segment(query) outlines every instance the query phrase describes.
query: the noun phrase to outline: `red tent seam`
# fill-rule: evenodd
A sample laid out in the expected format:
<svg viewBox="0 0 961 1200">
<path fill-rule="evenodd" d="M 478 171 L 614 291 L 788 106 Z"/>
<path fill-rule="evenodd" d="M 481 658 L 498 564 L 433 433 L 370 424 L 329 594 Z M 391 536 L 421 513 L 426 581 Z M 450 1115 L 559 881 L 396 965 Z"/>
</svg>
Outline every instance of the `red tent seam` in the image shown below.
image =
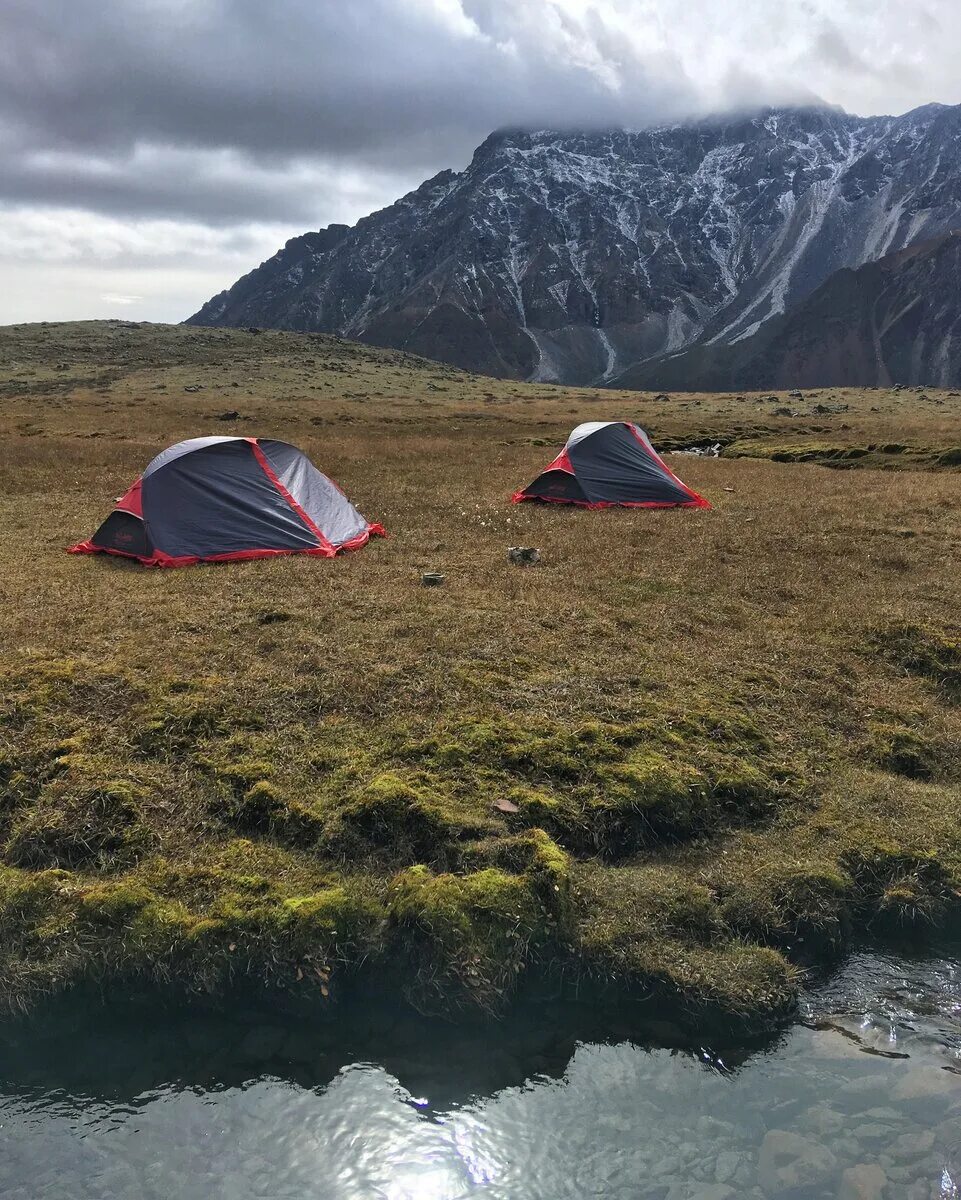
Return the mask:
<svg viewBox="0 0 961 1200">
<path fill-rule="evenodd" d="M 259 464 L 264 472 L 277 490 L 293 510 L 317 537 L 322 546 L 333 553 L 334 549 L 331 543 L 316 524 L 285 487 L 271 467 L 256 438 L 247 438 L 249 443 Z"/>
</svg>

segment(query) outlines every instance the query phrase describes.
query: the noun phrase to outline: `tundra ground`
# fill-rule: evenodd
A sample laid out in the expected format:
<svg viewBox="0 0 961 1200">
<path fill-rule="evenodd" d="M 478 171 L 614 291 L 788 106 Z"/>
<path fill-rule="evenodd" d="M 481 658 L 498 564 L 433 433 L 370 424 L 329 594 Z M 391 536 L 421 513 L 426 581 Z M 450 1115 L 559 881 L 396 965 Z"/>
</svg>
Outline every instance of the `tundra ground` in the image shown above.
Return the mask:
<svg viewBox="0 0 961 1200">
<path fill-rule="evenodd" d="M 940 392 L 826 390 L 800 397 L 650 396 L 498 381 L 322 336 L 105 323 L 8 327 L 0 332 L 0 1001 L 13 1010 L 75 984 L 147 982 L 216 992 L 240 977 L 325 999 L 358 968 L 392 978 L 421 1009 L 501 1009 L 525 972 L 622 983 L 671 995 L 692 1015 L 710 1007 L 758 1021 L 790 1010 L 803 964 L 859 932 L 935 928 L 955 914 L 961 894 L 961 397 Z M 116 559 L 67 556 L 63 547 L 89 536 L 153 455 L 177 439 L 211 433 L 274 436 L 300 445 L 390 537 L 335 561 L 297 558 L 153 571 Z M 511 492 L 535 476 L 578 421 L 615 417 L 638 420 L 661 449 L 721 441 L 723 457 L 669 460 L 714 509 L 594 512 L 508 503 Z M 543 562 L 529 569 L 507 563 L 508 544 L 539 546 Z M 420 587 L 426 569 L 446 575 L 442 588 Z"/>
</svg>

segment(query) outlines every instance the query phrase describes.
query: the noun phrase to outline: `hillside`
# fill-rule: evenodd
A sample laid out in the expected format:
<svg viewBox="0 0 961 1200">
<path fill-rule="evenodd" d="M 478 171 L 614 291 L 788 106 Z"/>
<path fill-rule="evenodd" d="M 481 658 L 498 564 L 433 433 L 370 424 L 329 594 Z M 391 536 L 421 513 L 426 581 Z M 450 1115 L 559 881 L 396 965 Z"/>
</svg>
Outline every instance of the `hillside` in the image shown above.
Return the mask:
<svg viewBox="0 0 961 1200">
<path fill-rule="evenodd" d="M 749 389 L 843 385 L 889 386 L 894 383 L 951 385 L 961 379 L 961 236 L 957 231 L 916 245 L 854 270 L 845 269 L 832 276 L 808 298 L 782 316 L 770 319 L 752 336 L 731 344 L 701 344 L 681 353 L 641 365 L 613 381 L 619 386 L 644 388 Z"/>
<path fill-rule="evenodd" d="M 107 994 L 148 986 L 218 995 L 231 985 L 269 986 L 277 1002 L 336 1003 L 348 985 L 373 981 L 429 1011 L 500 1012 L 528 979 L 668 993 L 682 1012 L 772 1021 L 791 1009 L 802 964 L 858 934 L 936 928 L 956 912 L 961 883 L 961 576 L 961 456 L 956 441 L 961 399 L 943 392 L 843 391 L 815 396 L 643 395 L 498 381 L 323 336 L 88 322 L 0 328 L 0 968 L 0 1005 L 16 1010 L 81 983 Z M 269 435 L 300 445 L 390 537 L 336 561 L 301 558 L 157 571 L 62 552 L 93 530 L 153 455 L 179 438 L 217 432 Z M 640 420 L 661 448 L 716 437 L 737 457 L 671 459 L 672 466 L 715 505 L 710 511 L 586 511 L 508 504 L 509 494 L 539 471 L 578 420 L 627 416 Z M 543 563 L 521 570 L 506 561 L 508 544 L 539 546 Z M 443 572 L 444 587 L 420 587 L 424 570 Z M 821 470 L 819 459 L 859 470 Z"/>
<path fill-rule="evenodd" d="M 405 350 L 494 376 L 585 384 L 611 381 L 634 366 L 707 340 L 723 346 L 749 334 L 808 296 L 831 276 L 961 226 L 961 108 L 931 105 L 900 117 L 861 119 L 834 109 L 786 109 L 636 132 L 499 131 L 485 140 L 463 172 L 444 171 L 389 207 L 356 223 L 294 238 L 278 254 L 203 306 L 190 320 L 193 324 L 325 331 Z M 936 379 L 961 382 L 958 364 L 951 361 Z"/>
</svg>

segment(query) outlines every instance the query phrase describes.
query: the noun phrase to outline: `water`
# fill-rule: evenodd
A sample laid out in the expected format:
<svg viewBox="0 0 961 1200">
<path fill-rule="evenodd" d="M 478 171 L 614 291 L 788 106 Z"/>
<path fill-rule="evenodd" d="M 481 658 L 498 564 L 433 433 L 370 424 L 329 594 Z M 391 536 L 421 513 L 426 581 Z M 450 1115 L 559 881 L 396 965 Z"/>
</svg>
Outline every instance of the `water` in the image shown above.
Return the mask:
<svg viewBox="0 0 961 1200">
<path fill-rule="evenodd" d="M 71 1002 L 29 1024 L 0 1029 L 0 1195 L 5 1200 L 217 1200 L 356 1200 L 582 1200 L 728 1200 L 782 1196 L 803 1200 L 927 1200 L 961 1195 L 961 964 L 948 956 L 919 962 L 864 952 L 806 997 L 800 1024 L 767 1042 L 679 1046 L 680 1032 L 662 1020 L 572 1004 L 534 1004 L 506 1024 L 457 1029 L 415 1018 L 390 1004 L 357 1006 L 350 1018 L 318 1024 L 237 1006 L 228 1015 L 138 1007 L 96 1009 Z"/>
</svg>

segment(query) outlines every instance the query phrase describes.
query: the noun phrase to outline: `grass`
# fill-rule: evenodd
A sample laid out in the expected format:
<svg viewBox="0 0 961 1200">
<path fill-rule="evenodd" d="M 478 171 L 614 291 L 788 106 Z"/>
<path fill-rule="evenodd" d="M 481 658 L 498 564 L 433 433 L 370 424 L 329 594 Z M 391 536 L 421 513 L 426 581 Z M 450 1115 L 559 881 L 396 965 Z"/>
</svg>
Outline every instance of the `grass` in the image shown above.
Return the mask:
<svg viewBox="0 0 961 1200">
<path fill-rule="evenodd" d="M 494 381 L 416 359 L 318 336 L 88 323 L 0 329 L 0 1005 L 12 1011 L 80 982 L 125 987 L 131 981 L 217 992 L 240 978 L 333 1002 L 344 976 L 374 969 L 426 1011 L 500 1010 L 528 973 L 606 982 L 670 995 L 693 1018 L 709 1007 L 761 1021 L 790 1010 L 804 965 L 861 932 L 937 928 L 956 913 L 961 886 L 961 469 L 951 458 L 961 398 L 938 392 L 826 391 L 806 397 L 650 396 Z M 280 437 L 303 447 L 391 537 L 334 562 L 294 558 L 154 573 L 120 561 L 67 556 L 63 547 L 90 534 L 156 451 L 183 437 L 222 432 Z M 509 493 L 535 476 L 580 419 L 637 418 L 662 448 L 721 441 L 721 459 L 675 458 L 670 465 L 715 504 L 712 512 L 589 512 L 507 504 Z M 542 549 L 538 567 L 511 567 L 505 550 L 520 543 Z M 446 575 L 443 588 L 419 586 L 427 569 Z"/>
</svg>

